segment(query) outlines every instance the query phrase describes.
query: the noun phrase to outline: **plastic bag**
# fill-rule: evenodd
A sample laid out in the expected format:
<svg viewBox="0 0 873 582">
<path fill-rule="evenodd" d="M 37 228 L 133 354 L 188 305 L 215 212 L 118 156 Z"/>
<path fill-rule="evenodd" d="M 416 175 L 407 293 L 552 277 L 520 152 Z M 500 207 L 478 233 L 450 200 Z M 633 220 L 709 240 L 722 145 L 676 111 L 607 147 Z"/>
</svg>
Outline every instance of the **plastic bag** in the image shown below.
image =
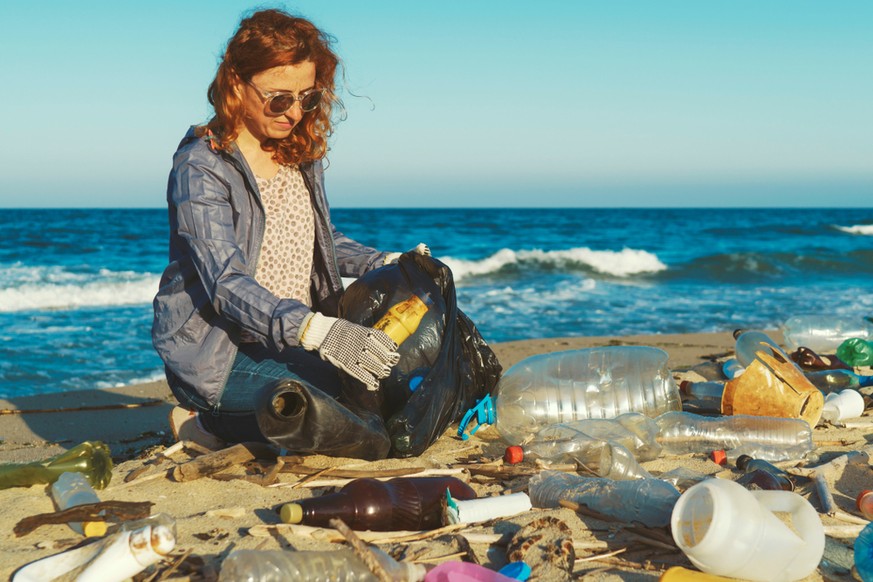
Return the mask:
<svg viewBox="0 0 873 582">
<path fill-rule="evenodd" d="M 344 385 L 340 400 L 359 415 L 379 414 L 384 420 L 391 444 L 390 456 L 403 457 L 419 455 L 438 438 L 452 422 L 456 421 L 483 396 L 493 391 L 502 369 L 495 355 L 468 317 L 458 309 L 452 275 L 448 267 L 436 259 L 410 252 L 402 255 L 396 263 L 371 271 L 350 285 L 340 301 L 339 316 L 360 325 L 371 326 L 391 307 L 415 294 L 429 293 L 433 303 L 414 333 L 399 346 L 400 360 L 389 377 L 383 380 L 379 391 L 371 392 L 354 379 L 342 373 Z"/>
</svg>

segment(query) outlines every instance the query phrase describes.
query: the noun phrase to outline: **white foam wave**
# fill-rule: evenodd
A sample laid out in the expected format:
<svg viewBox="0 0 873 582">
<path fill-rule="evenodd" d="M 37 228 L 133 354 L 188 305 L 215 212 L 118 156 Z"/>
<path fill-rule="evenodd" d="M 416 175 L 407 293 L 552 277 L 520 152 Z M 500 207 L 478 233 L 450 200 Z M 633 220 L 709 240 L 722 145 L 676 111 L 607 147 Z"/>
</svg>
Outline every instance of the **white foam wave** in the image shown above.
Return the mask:
<svg viewBox="0 0 873 582">
<path fill-rule="evenodd" d="M 11 312 L 35 310 L 60 310 L 84 307 L 129 305 L 150 303 L 158 289 L 159 276 L 151 273 L 115 272 L 103 270 L 96 274 L 77 274 L 54 267 L 42 268 L 30 268 L 18 267 L 17 273 L 7 271 L 4 277 L 6 285 L 4 289 L 0 289 L 0 312 Z"/>
<path fill-rule="evenodd" d="M 868 235 L 873 235 L 873 224 L 867 224 L 865 225 L 841 226 L 836 226 L 837 229 L 847 233 L 853 234 Z"/>
<path fill-rule="evenodd" d="M 539 249 L 521 250 L 502 249 L 494 254 L 481 260 L 467 260 L 448 257 L 439 257 L 452 271 L 456 281 L 469 276 L 481 275 L 496 272 L 505 267 L 514 264 L 535 263 L 553 265 L 559 267 L 570 267 L 574 265 L 582 265 L 604 274 L 616 277 L 627 277 L 639 274 L 660 272 L 668 268 L 655 254 L 642 250 L 625 248 L 620 251 L 596 250 L 585 247 L 564 250 L 544 251 Z"/>
</svg>

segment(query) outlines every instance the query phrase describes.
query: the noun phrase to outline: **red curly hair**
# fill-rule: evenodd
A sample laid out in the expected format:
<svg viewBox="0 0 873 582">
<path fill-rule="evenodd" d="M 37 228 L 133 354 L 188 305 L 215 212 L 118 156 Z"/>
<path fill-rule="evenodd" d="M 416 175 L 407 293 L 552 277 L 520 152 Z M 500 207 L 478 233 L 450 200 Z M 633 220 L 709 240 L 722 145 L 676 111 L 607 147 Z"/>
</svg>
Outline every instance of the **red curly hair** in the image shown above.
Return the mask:
<svg viewBox="0 0 873 582">
<path fill-rule="evenodd" d="M 319 30 L 312 22 L 275 9 L 256 11 L 241 21 L 238 29 L 229 42 L 214 79 L 208 88 L 208 98 L 216 114 L 198 133 L 203 135 L 210 131 L 215 136 L 213 146 L 228 152 L 244 119 L 244 107 L 236 89 L 260 72 L 279 66 L 295 65 L 305 61 L 313 61 L 316 71 L 316 87 L 325 91 L 321 105 L 312 111 L 304 112 L 302 119 L 287 138 L 267 140 L 263 146 L 265 150 L 274 152 L 272 157 L 280 164 L 295 164 L 323 158 L 327 151 L 327 141 L 332 131 L 331 116 L 333 104 L 341 104 L 334 91 L 336 70 L 340 61 L 331 48 L 334 38 Z"/>
</svg>

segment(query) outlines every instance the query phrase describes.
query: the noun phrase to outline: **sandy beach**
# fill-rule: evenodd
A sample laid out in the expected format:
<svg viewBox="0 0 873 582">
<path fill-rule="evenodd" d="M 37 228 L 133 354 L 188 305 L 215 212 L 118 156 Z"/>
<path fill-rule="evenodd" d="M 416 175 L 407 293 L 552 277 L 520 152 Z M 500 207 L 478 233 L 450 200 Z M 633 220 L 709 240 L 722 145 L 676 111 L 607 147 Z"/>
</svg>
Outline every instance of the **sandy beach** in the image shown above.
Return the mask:
<svg viewBox="0 0 873 582">
<path fill-rule="evenodd" d="M 47 458 L 87 440 L 101 440 L 109 446 L 116 463 L 109 488 L 99 492 L 101 500 L 152 502 L 151 514 L 164 513 L 176 519 L 177 547 L 158 570 L 176 569 L 164 579 L 214 579 L 223 560 L 233 549 L 335 549 L 341 546 L 324 532 L 269 527 L 281 522 L 275 510 L 281 503 L 324 493 L 324 482 L 342 471 L 431 470 L 458 470 L 460 465 L 499 459 L 505 449 L 493 427 L 481 430 L 465 442 L 455 436 L 457 423 L 420 457 L 365 462 L 355 459 L 309 456 L 299 461 L 308 469 L 334 469 L 304 484 L 302 473 L 280 472 L 271 487 L 240 465 L 213 476 L 180 483 L 172 477 L 173 468 L 194 458 L 198 453 L 182 449 L 166 457 L 160 454 L 174 443 L 166 419 L 175 402 L 163 381 L 110 390 L 81 392 L 7 400 L 0 403 L 0 462 L 17 463 Z M 386 541 L 379 546 L 402 559 L 434 564 L 465 551 L 464 540 L 479 563 L 497 569 L 506 562 L 506 540 L 525 525 L 542 517 L 555 517 L 568 526 L 577 559 L 572 574 L 578 579 L 602 581 L 656 581 L 669 566 L 692 567 L 687 558 L 672 544 L 668 530 L 646 532 L 565 509 L 533 510 L 516 516 L 463 527 L 437 536 L 411 541 Z M 663 348 L 670 356 L 670 367 L 677 379 L 720 379 L 718 362 L 733 355 L 733 339 L 730 333 L 527 340 L 492 345 L 505 370 L 530 355 L 604 345 L 647 345 Z M 55 511 L 47 485 L 0 490 L 0 532 L 0 577 L 6 579 L 20 566 L 73 546 L 83 539 L 65 525 L 46 525 L 19 537 L 12 530 L 25 517 Z M 873 484 L 870 467 L 852 466 L 828 484 L 839 509 L 857 521 L 820 514 L 828 532 L 825 561 L 807 580 L 851 580 L 852 543 L 864 522 L 854 505 L 855 495 Z M 821 462 L 869 444 L 873 425 L 864 416 L 846 428 L 819 425 L 813 435 Z M 730 479 L 740 475 L 736 468 L 719 466 L 702 454 L 662 457 L 642 465 L 655 476 L 677 467 Z M 463 474 L 480 497 L 525 488 L 528 477 L 497 478 Z M 798 492 L 820 510 L 821 506 L 810 479 L 797 478 Z"/>
</svg>

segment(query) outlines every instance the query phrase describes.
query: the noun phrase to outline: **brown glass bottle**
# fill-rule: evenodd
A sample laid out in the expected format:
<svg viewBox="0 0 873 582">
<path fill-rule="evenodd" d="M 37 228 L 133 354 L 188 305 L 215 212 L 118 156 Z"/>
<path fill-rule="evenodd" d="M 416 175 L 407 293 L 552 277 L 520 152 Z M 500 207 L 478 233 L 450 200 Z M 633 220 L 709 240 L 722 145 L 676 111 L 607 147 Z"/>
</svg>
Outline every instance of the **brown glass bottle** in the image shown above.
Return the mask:
<svg viewBox="0 0 873 582">
<path fill-rule="evenodd" d="M 470 486 L 454 477 L 399 477 L 388 481 L 366 478 L 352 481 L 334 493 L 286 504 L 280 510 L 281 520 L 287 523 L 301 523 L 312 526 L 328 526 L 331 518 L 341 518 L 351 529 L 376 531 L 421 530 L 434 529 L 442 525 L 442 501 L 448 489 L 454 499 L 466 500 L 476 498 L 476 494 Z"/>
<path fill-rule="evenodd" d="M 766 461 L 759 459 L 755 459 L 747 455 L 740 455 L 737 459 L 736 466 L 745 473 L 735 481 L 750 489 L 778 490 L 793 491 L 795 487 L 793 480 L 785 471 Z"/>
</svg>

